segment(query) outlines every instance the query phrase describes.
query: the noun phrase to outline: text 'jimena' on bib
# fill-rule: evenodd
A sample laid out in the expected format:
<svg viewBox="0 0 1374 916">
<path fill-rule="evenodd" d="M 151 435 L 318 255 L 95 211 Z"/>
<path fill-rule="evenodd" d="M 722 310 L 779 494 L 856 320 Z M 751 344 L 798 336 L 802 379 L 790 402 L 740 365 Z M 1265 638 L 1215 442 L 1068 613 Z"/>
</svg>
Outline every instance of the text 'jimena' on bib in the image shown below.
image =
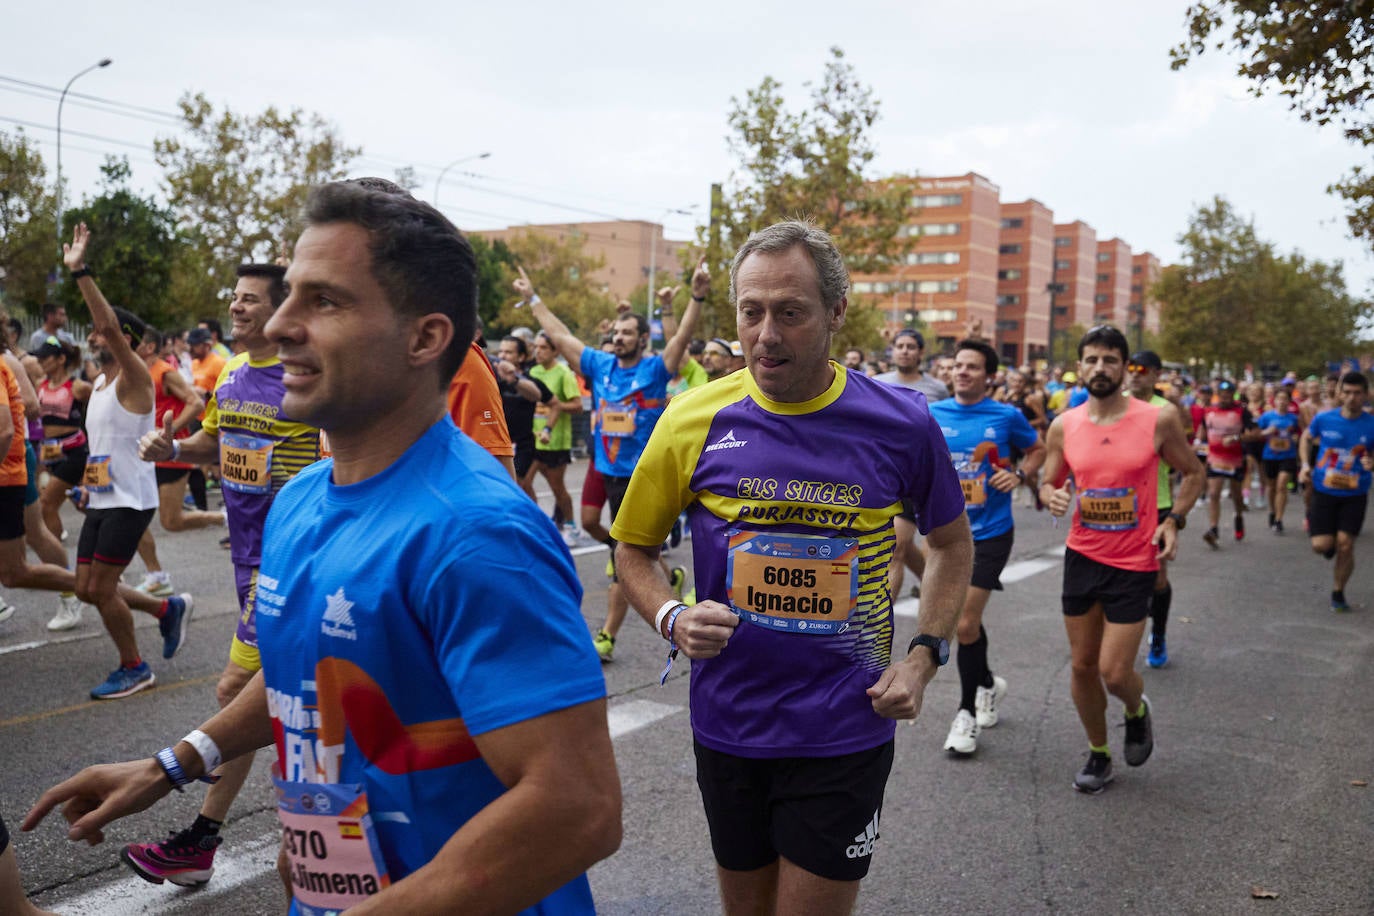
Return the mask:
<svg viewBox="0 0 1374 916">
<path fill-rule="evenodd" d="M 730 530 L 726 579 L 728 598 L 733 608 L 748 622 L 771 629 L 817 635 L 843 633 L 857 604 L 858 580 L 858 543 L 856 539 Z"/>
<path fill-rule="evenodd" d="M 287 781 L 274 777 L 278 796 L 278 813 L 283 829 L 283 849 L 287 856 L 296 906 L 301 916 L 333 916 L 359 903 L 388 886 L 390 882 L 373 829 L 366 795 L 359 786 Z"/>
</svg>

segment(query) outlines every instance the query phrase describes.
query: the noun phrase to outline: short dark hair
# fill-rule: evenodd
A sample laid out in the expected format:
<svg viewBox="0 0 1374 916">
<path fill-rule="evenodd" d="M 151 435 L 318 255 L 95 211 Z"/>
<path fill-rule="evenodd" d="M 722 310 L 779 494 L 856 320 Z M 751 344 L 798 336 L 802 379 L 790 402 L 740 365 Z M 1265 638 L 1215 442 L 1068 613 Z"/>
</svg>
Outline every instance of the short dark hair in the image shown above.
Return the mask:
<svg viewBox="0 0 1374 916">
<path fill-rule="evenodd" d="M 10 331 L 16 335 L 16 338 L 22 337 L 23 331 L 23 326 L 21 320 L 15 317 L 9 316 L 6 321 L 7 326 Z"/>
<path fill-rule="evenodd" d="M 131 312 L 119 307 L 112 307 L 117 319 L 120 331 L 132 339 L 132 345 L 136 347 L 142 342 L 147 327 L 144 321 Z"/>
<path fill-rule="evenodd" d="M 621 313 L 615 318 L 613 323 L 618 323 L 625 320 L 634 320 L 637 325 L 639 335 L 642 336 L 650 332 L 650 327 L 648 321 L 645 316 L 637 313 Z"/>
<path fill-rule="evenodd" d="M 287 296 L 284 280 L 286 268 L 278 264 L 255 263 L 245 263 L 236 266 L 236 275 L 241 278 L 246 277 L 261 278 L 267 281 L 269 300 L 273 309 L 279 307 Z"/>
<path fill-rule="evenodd" d="M 984 358 L 986 374 L 990 376 L 995 374 L 998 370 L 1000 363 L 996 350 L 985 341 L 976 339 L 965 339 L 958 342 L 955 347 L 955 353 L 965 350 L 972 350 L 980 353 Z"/>
<path fill-rule="evenodd" d="M 1352 385 L 1357 386 L 1367 393 L 1369 390 L 1369 383 L 1367 377 L 1361 372 L 1352 370 L 1344 373 L 1340 378 L 1340 385 Z"/>
<path fill-rule="evenodd" d="M 514 335 L 507 335 L 502 338 L 502 341 L 513 341 L 516 345 L 519 354 L 522 359 L 528 356 L 528 348 L 525 340 L 518 336 Z"/>
<path fill-rule="evenodd" d="M 898 339 L 905 336 L 914 338 L 917 343 L 919 349 L 925 350 L 925 343 L 923 335 L 917 330 L 913 328 L 902 328 L 895 333 L 893 337 L 894 343 Z"/>
<path fill-rule="evenodd" d="M 50 317 L 63 310 L 64 306 L 51 302 L 47 302 L 42 305 L 41 311 L 42 317 L 45 321 Z"/>
<path fill-rule="evenodd" d="M 321 184 L 311 188 L 303 215 L 307 226 L 335 223 L 353 223 L 368 232 L 372 274 L 397 312 L 414 317 L 436 313 L 446 316 L 454 327 L 453 339 L 439 361 L 441 387 L 446 387 L 467 355 L 476 325 L 477 299 L 476 259 L 470 244 L 443 214 L 387 180 L 370 178 Z"/>
<path fill-rule="evenodd" d="M 1092 328 L 1081 338 L 1078 347 L 1078 357 L 1082 358 L 1084 350 L 1087 346 L 1101 346 L 1118 350 L 1121 355 L 1123 363 L 1128 362 L 1130 353 L 1129 344 L 1124 334 L 1118 329 L 1112 326 L 1103 324 Z"/>
</svg>

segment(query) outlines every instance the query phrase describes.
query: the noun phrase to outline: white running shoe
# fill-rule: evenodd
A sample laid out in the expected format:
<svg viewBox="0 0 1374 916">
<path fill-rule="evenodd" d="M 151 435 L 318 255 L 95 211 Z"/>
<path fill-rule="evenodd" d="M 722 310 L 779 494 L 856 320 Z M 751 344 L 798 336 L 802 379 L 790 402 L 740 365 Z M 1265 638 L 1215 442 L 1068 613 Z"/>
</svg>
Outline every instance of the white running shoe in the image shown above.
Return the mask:
<svg viewBox="0 0 1374 916">
<path fill-rule="evenodd" d="M 81 622 L 82 612 L 82 603 L 75 594 L 59 596 L 59 607 L 56 613 L 46 626 L 48 630 L 53 631 L 67 630 L 75 627 Z"/>
<path fill-rule="evenodd" d="M 154 597 L 171 597 L 174 593 L 169 574 L 164 571 L 159 573 L 148 572 L 140 585 L 136 586 L 136 590 Z"/>
<path fill-rule="evenodd" d="M 977 724 L 982 728 L 989 728 L 995 726 L 999 720 L 997 708 L 1001 700 L 1005 697 L 1008 687 L 1007 681 L 999 676 L 993 675 L 994 686 L 990 688 L 978 687 L 976 691 L 975 706 Z"/>
<path fill-rule="evenodd" d="M 974 716 L 964 709 L 960 709 L 957 714 L 952 724 L 944 746 L 945 750 L 958 755 L 965 756 L 971 755 L 976 751 L 979 726 Z"/>
<path fill-rule="evenodd" d="M 16 613 L 16 608 L 0 595 L 0 623 L 9 619 Z"/>
<path fill-rule="evenodd" d="M 575 548 L 579 543 L 579 536 L 578 531 L 575 525 L 571 523 L 567 523 L 561 527 L 561 533 L 563 541 L 568 548 Z"/>
</svg>

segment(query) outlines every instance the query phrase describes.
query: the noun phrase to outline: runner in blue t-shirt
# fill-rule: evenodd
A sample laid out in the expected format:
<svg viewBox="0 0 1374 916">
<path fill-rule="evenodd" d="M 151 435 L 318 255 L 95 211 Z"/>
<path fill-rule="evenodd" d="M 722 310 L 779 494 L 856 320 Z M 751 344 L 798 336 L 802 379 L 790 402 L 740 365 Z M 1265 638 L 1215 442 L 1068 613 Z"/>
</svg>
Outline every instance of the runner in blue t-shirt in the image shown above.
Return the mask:
<svg viewBox="0 0 1374 916">
<path fill-rule="evenodd" d="M 662 356 L 645 352 L 650 342 L 649 325 L 645 317 L 627 312 L 620 314 L 612 324 L 613 351 L 609 354 L 583 344 L 537 295 L 522 267 L 515 288 L 564 358 L 585 377 L 593 397 L 593 453 L 595 466 L 602 476 L 613 523 L 626 492 L 632 473 L 667 402 L 667 386 L 683 362 L 701 306 L 710 290 L 710 276 L 703 258 L 698 264 L 691 280 L 691 300 L 674 335 L 667 342 Z M 608 612 L 603 625 L 592 641 L 603 662 L 612 660 L 615 640 L 629 607 L 614 568 L 615 541 L 608 534 L 605 542 L 612 552 L 612 581 L 608 593 Z M 670 583 L 680 598 L 685 574 L 674 576 Z"/>
<path fill-rule="evenodd" d="M 1021 483 L 1033 487 L 1046 452 L 1038 434 L 1018 408 L 987 397 L 987 382 L 997 371 L 999 361 L 996 351 L 983 341 L 963 340 L 956 346 L 952 398 L 930 404 L 931 414 L 940 425 L 962 485 L 974 543 L 972 575 L 959 620 L 957 662 L 961 684 L 960 705 L 943 747 L 955 755 L 967 756 L 975 753 L 980 730 L 995 726 L 999 720 L 997 707 L 1007 690 L 1007 680 L 992 673 L 988 663 L 988 638 L 981 621 L 992 590 L 1002 590 L 1000 575 L 1010 555 L 1014 537 L 1011 493 Z M 1020 468 L 1010 460 L 1013 446 L 1023 453 Z"/>
<path fill-rule="evenodd" d="M 1353 543 L 1362 530 L 1374 462 L 1374 417 L 1363 412 L 1370 392 L 1366 375 L 1352 371 L 1340 377 L 1338 392 L 1340 408 L 1317 413 L 1299 440 L 1300 482 L 1312 484 L 1313 493 L 1308 515 L 1310 541 L 1313 551 L 1334 561 L 1331 609 L 1340 612 L 1351 610 L 1343 591 L 1354 569 Z M 1308 463 L 1313 445 L 1317 447 L 1316 465 Z"/>
<path fill-rule="evenodd" d="M 562 916 L 595 912 L 585 871 L 620 842 L 620 790 L 606 718 L 604 678 L 580 631 L 580 592 L 571 560 L 553 525 L 488 454 L 455 428 L 446 416 L 445 389 L 469 350 L 476 303 L 476 264 L 469 244 L 440 213 L 383 179 L 359 179 L 312 187 L 305 209 L 306 226 L 285 277 L 290 292 L 263 330 L 277 344 L 283 371 L 282 412 L 328 433 L 333 457 L 300 473 L 278 493 L 267 520 L 257 594 L 262 669 L 227 708 L 154 758 L 87 770 L 44 794 L 24 823 L 31 830 L 53 807 L 69 801 L 70 838 L 100 842 L 102 827 L 256 747 L 276 745 L 275 783 L 295 913 L 356 912 L 515 912 Z M 368 341 L 369 359 L 357 359 L 359 341 Z"/>
<path fill-rule="evenodd" d="M 1264 438 L 1261 466 L 1261 472 L 1269 508 L 1269 527 L 1276 534 L 1282 534 L 1289 482 L 1297 479 L 1297 445 L 1301 430 L 1298 413 L 1291 408 L 1291 390 L 1287 387 L 1280 387 L 1274 393 L 1274 409 L 1263 413 L 1256 423 Z"/>
</svg>

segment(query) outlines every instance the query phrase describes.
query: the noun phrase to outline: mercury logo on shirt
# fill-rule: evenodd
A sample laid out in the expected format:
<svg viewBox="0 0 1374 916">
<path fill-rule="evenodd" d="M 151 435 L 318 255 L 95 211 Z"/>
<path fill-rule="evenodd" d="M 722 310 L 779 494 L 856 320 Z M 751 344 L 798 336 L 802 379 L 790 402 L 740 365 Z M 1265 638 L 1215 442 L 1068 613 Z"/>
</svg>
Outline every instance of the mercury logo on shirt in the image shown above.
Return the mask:
<svg viewBox="0 0 1374 916">
<path fill-rule="evenodd" d="M 706 452 L 711 452 L 724 449 L 730 449 L 743 447 L 747 444 L 748 440 L 737 440 L 734 436 L 733 429 L 730 429 L 727 433 L 714 443 L 708 446 L 703 450 Z"/>
</svg>

